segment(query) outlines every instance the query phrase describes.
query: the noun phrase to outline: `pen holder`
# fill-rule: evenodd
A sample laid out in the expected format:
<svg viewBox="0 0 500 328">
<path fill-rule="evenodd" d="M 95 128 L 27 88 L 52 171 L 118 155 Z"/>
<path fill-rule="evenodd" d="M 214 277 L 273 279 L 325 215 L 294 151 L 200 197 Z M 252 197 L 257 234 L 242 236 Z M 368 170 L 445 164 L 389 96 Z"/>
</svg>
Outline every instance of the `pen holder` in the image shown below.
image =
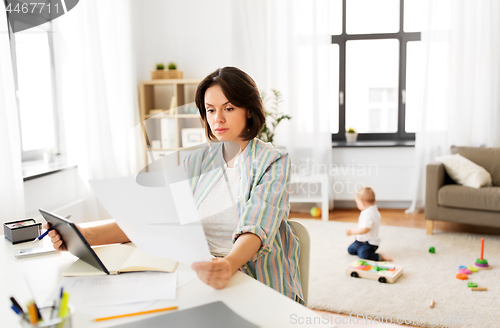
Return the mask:
<svg viewBox="0 0 500 328">
<path fill-rule="evenodd" d="M 28 321 L 24 320 L 25 319 L 21 320 L 21 327 L 26 328 L 31 328 L 35 327 L 42 328 L 72 328 L 72 324 L 71 315 L 73 311 L 72 307 L 68 305 L 69 309 L 68 314 L 64 317 L 60 317 L 56 316 L 52 319 L 52 313 L 55 308 L 54 306 L 49 306 L 47 307 L 40 307 L 39 309 L 43 319 L 43 321 L 40 321 L 36 324 L 32 324 Z"/>
<path fill-rule="evenodd" d="M 37 223 L 33 218 L 17 221 L 8 222 L 4 223 L 4 232 L 5 238 L 13 244 L 15 244 L 33 240 L 39 236 L 41 231 L 41 223 Z"/>
</svg>

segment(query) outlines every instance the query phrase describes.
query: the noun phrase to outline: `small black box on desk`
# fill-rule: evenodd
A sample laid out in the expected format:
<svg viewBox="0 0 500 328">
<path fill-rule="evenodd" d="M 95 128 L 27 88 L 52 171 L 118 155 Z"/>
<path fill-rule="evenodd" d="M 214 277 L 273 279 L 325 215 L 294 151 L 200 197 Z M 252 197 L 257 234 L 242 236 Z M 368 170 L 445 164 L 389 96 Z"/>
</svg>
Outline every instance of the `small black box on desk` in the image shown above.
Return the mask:
<svg viewBox="0 0 500 328">
<path fill-rule="evenodd" d="M 8 222 L 4 223 L 4 234 L 6 239 L 13 244 L 15 244 L 33 240 L 40 235 L 41 229 L 41 223 L 37 223 L 33 218 L 17 221 Z"/>
</svg>

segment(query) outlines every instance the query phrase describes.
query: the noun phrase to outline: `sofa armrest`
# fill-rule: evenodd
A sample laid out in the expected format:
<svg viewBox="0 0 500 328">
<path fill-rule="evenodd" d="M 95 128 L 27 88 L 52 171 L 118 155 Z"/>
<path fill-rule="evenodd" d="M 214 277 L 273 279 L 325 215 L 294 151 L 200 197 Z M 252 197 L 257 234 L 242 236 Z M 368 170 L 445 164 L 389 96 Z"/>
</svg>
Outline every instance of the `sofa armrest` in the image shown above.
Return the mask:
<svg viewBox="0 0 500 328">
<path fill-rule="evenodd" d="M 438 191 L 445 183 L 446 172 L 442 163 L 429 163 L 426 168 L 426 181 L 425 204 L 425 218 L 429 220 L 438 220 Z"/>
</svg>

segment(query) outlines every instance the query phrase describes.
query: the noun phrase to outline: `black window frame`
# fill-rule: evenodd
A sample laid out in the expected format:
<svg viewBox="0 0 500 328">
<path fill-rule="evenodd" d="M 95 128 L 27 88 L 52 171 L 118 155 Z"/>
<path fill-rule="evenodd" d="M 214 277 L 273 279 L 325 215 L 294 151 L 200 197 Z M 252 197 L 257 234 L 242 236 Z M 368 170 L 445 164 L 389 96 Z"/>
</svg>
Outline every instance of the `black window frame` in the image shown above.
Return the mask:
<svg viewBox="0 0 500 328">
<path fill-rule="evenodd" d="M 347 0 L 342 0 L 342 33 L 339 35 L 331 35 L 331 44 L 337 44 L 339 47 L 339 97 L 338 101 L 339 107 L 338 133 L 332 133 L 332 141 L 337 142 L 342 141 L 346 141 L 345 135 L 346 103 L 346 42 L 354 40 L 373 40 L 394 39 L 399 40 L 399 67 L 398 90 L 398 130 L 394 133 L 358 133 L 358 141 L 415 141 L 415 133 L 409 133 L 405 131 L 406 106 L 405 102 L 406 84 L 406 77 L 407 43 L 411 41 L 421 41 L 421 32 L 404 32 L 404 0 L 399 0 L 400 5 L 399 10 L 400 14 L 399 21 L 399 31 L 395 33 L 355 34 L 346 34 Z"/>
<path fill-rule="evenodd" d="M 22 150 L 22 132 L 21 111 L 19 99 L 19 89 L 17 67 L 17 62 L 16 47 L 15 34 L 12 30 L 10 24 L 8 23 L 8 28 L 11 58 L 13 70 L 14 84 L 16 95 L 16 102 L 19 126 L 19 136 L 21 143 L 21 156 L 22 162 L 34 161 L 43 159 L 45 149 L 39 149 L 28 151 Z M 50 57 L 52 90 L 53 107 L 54 129 L 55 142 L 54 151 L 54 155 L 61 155 L 61 143 L 59 129 L 59 121 L 57 103 L 57 92 L 55 68 L 55 56 L 53 34 L 54 26 L 52 22 L 46 22 L 50 27 L 47 32 L 50 53 Z"/>
</svg>

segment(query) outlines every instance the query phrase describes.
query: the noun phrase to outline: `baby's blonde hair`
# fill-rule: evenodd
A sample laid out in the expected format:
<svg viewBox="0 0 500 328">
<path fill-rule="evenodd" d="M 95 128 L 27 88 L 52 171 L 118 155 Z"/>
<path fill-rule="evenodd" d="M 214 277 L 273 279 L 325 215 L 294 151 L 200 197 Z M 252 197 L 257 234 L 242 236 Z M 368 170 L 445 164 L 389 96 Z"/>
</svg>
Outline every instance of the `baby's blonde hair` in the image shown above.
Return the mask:
<svg viewBox="0 0 500 328">
<path fill-rule="evenodd" d="M 360 188 L 356 193 L 356 197 L 357 195 L 358 199 L 366 203 L 370 204 L 374 204 L 376 200 L 374 191 L 369 187 L 362 187 L 364 188 Z"/>
</svg>

